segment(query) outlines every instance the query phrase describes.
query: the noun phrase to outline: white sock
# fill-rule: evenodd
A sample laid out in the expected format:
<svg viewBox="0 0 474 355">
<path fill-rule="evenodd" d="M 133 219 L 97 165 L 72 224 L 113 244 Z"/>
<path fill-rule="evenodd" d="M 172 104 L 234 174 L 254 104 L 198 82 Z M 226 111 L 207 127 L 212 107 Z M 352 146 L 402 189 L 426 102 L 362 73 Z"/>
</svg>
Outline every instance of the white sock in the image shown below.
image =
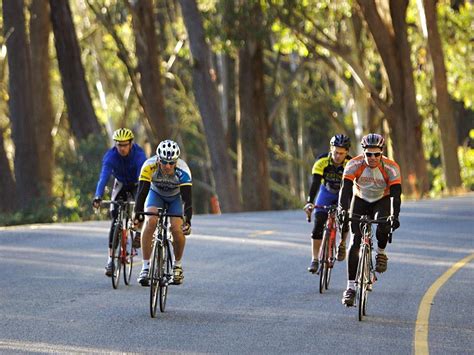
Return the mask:
<svg viewBox="0 0 474 355">
<path fill-rule="evenodd" d="M 108 258 L 108 263 L 111 263 L 112 262 L 112 258 L 110 255 Z"/>
<path fill-rule="evenodd" d="M 148 260 L 143 260 L 142 263 L 142 270 L 149 269 L 150 261 Z"/>
<path fill-rule="evenodd" d="M 378 247 L 377 250 L 377 254 L 384 254 L 385 256 L 386 252 L 385 254 L 385 249 L 382 249 Z"/>
<path fill-rule="evenodd" d="M 180 260 L 178 261 L 177 259 L 175 262 L 175 266 L 178 267 L 182 267 L 182 261 Z"/>
<path fill-rule="evenodd" d="M 350 289 L 355 290 L 355 281 L 353 280 L 348 280 L 347 285 L 347 289 Z"/>
</svg>

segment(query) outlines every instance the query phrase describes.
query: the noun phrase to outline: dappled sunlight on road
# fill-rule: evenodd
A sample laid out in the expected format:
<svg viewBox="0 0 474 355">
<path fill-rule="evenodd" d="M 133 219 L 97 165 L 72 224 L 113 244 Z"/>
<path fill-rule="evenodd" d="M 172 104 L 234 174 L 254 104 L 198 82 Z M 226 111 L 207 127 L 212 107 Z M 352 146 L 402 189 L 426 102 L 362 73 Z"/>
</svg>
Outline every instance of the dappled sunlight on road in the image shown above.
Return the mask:
<svg viewBox="0 0 474 355">
<path fill-rule="evenodd" d="M 84 353 L 93 354 L 101 354 L 105 353 L 110 354 L 124 354 L 124 351 L 115 351 L 110 349 L 100 348 L 95 348 L 79 346 L 74 346 L 63 344 L 55 344 L 40 342 L 35 342 L 21 341 L 5 339 L 0 339 L 0 352 L 12 352 L 45 353 L 55 353 L 86 354 Z"/>
</svg>

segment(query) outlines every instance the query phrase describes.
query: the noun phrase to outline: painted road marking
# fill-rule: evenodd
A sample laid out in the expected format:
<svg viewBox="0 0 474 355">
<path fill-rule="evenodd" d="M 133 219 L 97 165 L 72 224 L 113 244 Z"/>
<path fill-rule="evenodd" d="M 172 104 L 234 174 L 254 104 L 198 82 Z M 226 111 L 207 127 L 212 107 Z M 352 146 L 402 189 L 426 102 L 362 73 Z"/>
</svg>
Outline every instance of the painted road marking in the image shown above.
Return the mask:
<svg viewBox="0 0 474 355">
<path fill-rule="evenodd" d="M 425 294 L 420 303 L 415 328 L 414 346 L 415 354 L 429 354 L 428 334 L 429 332 L 429 322 L 431 306 L 433 303 L 434 298 L 441 287 L 461 268 L 474 259 L 474 254 L 471 254 L 456 263 L 434 282 Z"/>
</svg>

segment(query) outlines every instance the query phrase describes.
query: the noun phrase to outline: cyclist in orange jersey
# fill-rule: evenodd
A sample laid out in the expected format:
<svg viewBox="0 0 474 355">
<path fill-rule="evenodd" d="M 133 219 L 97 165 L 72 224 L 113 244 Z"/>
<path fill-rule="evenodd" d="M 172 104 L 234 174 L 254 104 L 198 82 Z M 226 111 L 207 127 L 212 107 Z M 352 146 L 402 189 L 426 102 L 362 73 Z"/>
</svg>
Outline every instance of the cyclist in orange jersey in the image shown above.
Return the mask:
<svg viewBox="0 0 474 355">
<path fill-rule="evenodd" d="M 340 223 L 344 223 L 350 207 L 352 213 L 359 215 L 368 215 L 372 218 L 378 218 L 390 216 L 391 224 L 382 224 L 377 227 L 376 234 L 377 242 L 376 271 L 381 273 L 386 271 L 388 260 L 385 250 L 390 230 L 395 230 L 400 226 L 399 217 L 401 201 L 401 178 L 399 166 L 396 162 L 382 155 L 385 144 L 384 138 L 378 134 L 370 133 L 362 138 L 361 143 L 364 153 L 350 160 L 344 171 L 342 185 L 339 196 L 338 219 Z M 358 223 L 351 223 L 351 229 L 353 237 L 351 242 L 348 259 L 348 283 L 342 299 L 343 304 L 347 306 L 353 306 L 355 298 L 355 282 L 362 234 Z"/>
</svg>

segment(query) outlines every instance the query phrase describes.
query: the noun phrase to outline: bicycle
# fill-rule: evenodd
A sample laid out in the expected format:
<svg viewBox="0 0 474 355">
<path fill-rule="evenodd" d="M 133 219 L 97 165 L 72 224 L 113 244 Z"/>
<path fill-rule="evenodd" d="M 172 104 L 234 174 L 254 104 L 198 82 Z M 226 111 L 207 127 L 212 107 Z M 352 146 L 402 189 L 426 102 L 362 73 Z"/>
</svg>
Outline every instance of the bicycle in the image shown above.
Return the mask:
<svg viewBox="0 0 474 355">
<path fill-rule="evenodd" d="M 127 200 L 128 201 L 119 200 L 115 201 L 109 200 L 105 200 L 100 203 L 107 205 L 114 205 L 118 207 L 117 216 L 113 227 L 112 248 L 112 261 L 113 265 L 112 274 L 112 285 L 114 289 L 117 289 L 119 285 L 121 271 L 123 266 L 123 273 L 124 283 L 129 286 L 133 267 L 133 257 L 137 254 L 133 244 L 134 232 L 132 228 L 132 210 L 135 202 Z"/>
<path fill-rule="evenodd" d="M 164 312 L 165 310 L 168 292 L 168 286 L 173 283 L 173 266 L 175 259 L 172 243 L 172 236 L 169 230 L 169 218 L 166 208 L 159 208 L 157 212 L 140 212 L 136 215 L 153 216 L 157 216 L 159 219 L 154 233 L 149 275 L 150 281 L 150 314 L 152 318 L 156 318 L 156 311 L 159 297 L 160 312 Z"/>
<path fill-rule="evenodd" d="M 348 221 L 360 223 L 360 229 L 362 233 L 361 244 L 359 252 L 359 259 L 357 269 L 355 282 L 356 290 L 356 302 L 353 306 L 358 306 L 358 318 L 361 322 L 363 318 L 367 313 L 368 292 L 372 291 L 373 286 L 377 279 L 375 272 L 372 254 L 372 243 L 373 233 L 372 224 L 382 224 L 391 223 L 389 217 L 384 217 L 376 219 L 372 219 L 367 215 L 357 215 L 357 218 L 351 217 L 347 218 Z M 388 240 L 391 244 L 392 233 L 390 231 Z"/>
<path fill-rule="evenodd" d="M 336 217 L 337 205 L 333 205 L 323 206 L 318 205 L 314 207 L 328 210 L 328 217 L 326 222 L 319 254 L 319 267 L 318 272 L 320 276 L 319 285 L 319 293 L 323 294 L 323 290 L 327 290 L 330 282 L 332 270 L 334 266 L 336 258 L 336 248 L 337 222 Z"/>
</svg>

